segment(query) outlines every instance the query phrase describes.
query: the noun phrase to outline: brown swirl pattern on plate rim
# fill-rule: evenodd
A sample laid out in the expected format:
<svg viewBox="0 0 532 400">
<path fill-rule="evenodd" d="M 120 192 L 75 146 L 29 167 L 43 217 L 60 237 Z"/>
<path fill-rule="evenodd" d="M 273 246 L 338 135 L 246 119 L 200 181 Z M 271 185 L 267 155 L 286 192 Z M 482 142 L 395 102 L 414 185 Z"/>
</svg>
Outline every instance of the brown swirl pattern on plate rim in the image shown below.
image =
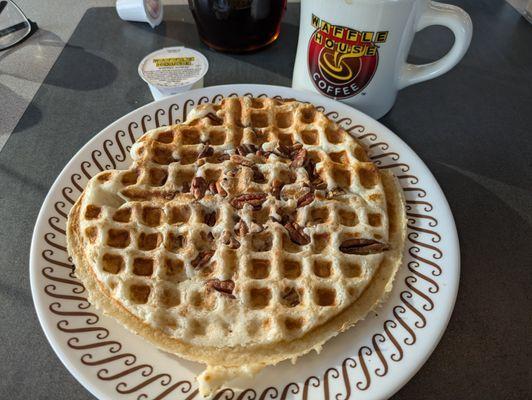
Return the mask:
<svg viewBox="0 0 532 400">
<path fill-rule="evenodd" d="M 341 118 L 338 112 L 330 111 L 325 114 L 340 124 L 344 124 L 344 129 L 366 146 L 371 160 L 381 169 L 393 169 L 405 193 L 407 213 L 407 239 L 410 243 L 406 253 L 413 259 L 407 263 L 408 274 L 403 281 L 407 289 L 398 294 L 400 303 L 392 308 L 394 318 L 385 320 L 381 331 L 372 335 L 366 345 L 360 347 L 352 357 L 347 357 L 336 367 L 327 367 L 321 378 L 313 375 L 308 377 L 302 385 L 292 382 L 280 387 L 269 387 L 259 392 L 250 387 L 236 393 L 230 388 L 221 389 L 212 399 L 239 400 L 286 399 L 289 394 L 296 395 L 301 393 L 301 399 L 316 398 L 316 392 L 310 397 L 309 391 L 322 387 L 324 399 L 349 400 L 355 390 L 366 391 L 376 379 L 386 376 L 394 364 L 402 361 L 407 347 L 415 344 L 417 340 L 416 330 L 422 330 L 428 322 L 425 313 L 435 310 L 435 303 L 431 296 L 439 292 L 440 287 L 437 281 L 443 270 L 437 262 L 444 254 L 437 245 L 442 239 L 441 234 L 432 229 L 438 227 L 438 220 L 430 215 L 435 207 L 426 200 L 427 190 L 414 186 L 420 182 L 416 175 L 408 174 L 410 166 L 399 161 L 401 156 L 395 152 L 388 152 L 389 144 L 378 140 L 377 134 L 367 131 L 363 125 L 353 125 L 351 118 Z M 217 94 L 210 99 L 204 95 L 196 101 L 188 99 L 181 105 L 172 103 L 166 110 L 158 108 L 153 115 L 145 114 L 139 120 L 128 123 L 127 130 L 116 130 L 114 140 L 106 139 L 101 143 L 101 149 L 95 149 L 89 154 L 92 161 L 84 160 L 79 167 L 81 174 L 75 173 L 70 176 L 72 187 L 66 186 L 61 189 L 62 199 L 54 203 L 55 215 L 47 219 L 50 230 L 43 237 L 49 248 L 44 249 L 41 254 L 44 267 L 40 270 L 47 283 L 42 290 L 50 297 L 49 312 L 62 318 L 56 324 L 57 329 L 72 336 L 66 341 L 67 347 L 83 353 L 80 357 L 81 363 L 88 367 L 99 367 L 96 376 L 103 381 L 116 381 L 115 393 L 126 395 L 135 393 L 138 400 L 149 398 L 143 389 L 157 390 L 157 395 L 153 398 L 158 400 L 177 393 L 183 394 L 183 399 L 188 400 L 198 397 L 198 391 L 190 380 L 175 380 L 169 373 L 156 373 L 153 365 L 140 362 L 135 354 L 122 351 L 123 344 L 116 340 L 109 340 L 110 333 L 108 329 L 97 325 L 100 319 L 98 315 L 89 311 L 90 303 L 82 295 L 86 289 L 73 275 L 74 268 L 64 246 L 56 242 L 64 235 L 68 210 L 82 191 L 81 179 L 86 183 L 96 172 L 116 168 L 116 163 L 125 161 L 135 139 L 151 128 L 183 122 L 189 110 L 196 104 L 219 101 L 225 95 Z M 332 379 L 340 381 L 346 392 L 330 393 L 330 383 Z M 402 329 L 407 336 L 401 342 L 396 338 L 398 329 Z M 412 303 L 414 296 L 423 303 L 420 311 Z M 411 327 L 404 317 L 408 313 L 416 319 Z M 386 342 L 391 346 L 392 352 L 385 354 L 381 349 Z M 59 285 L 70 288 L 69 295 L 58 291 Z M 428 286 L 427 293 L 414 284 L 421 282 Z M 359 366 L 362 374 L 357 379 L 353 373 Z M 225 97 L 237 97 L 238 93 L 231 93 Z M 111 373 L 110 366 L 121 369 Z M 94 339 L 86 338 L 89 333 L 94 334 Z M 268 97 L 264 92 L 255 97 Z M 374 363 L 367 362 L 375 354 Z M 323 107 L 318 106 L 318 110 L 326 112 Z M 181 110 L 181 119 L 175 116 Z M 154 126 L 147 126 L 152 120 Z M 162 122 L 166 115 L 167 123 Z"/>
</svg>

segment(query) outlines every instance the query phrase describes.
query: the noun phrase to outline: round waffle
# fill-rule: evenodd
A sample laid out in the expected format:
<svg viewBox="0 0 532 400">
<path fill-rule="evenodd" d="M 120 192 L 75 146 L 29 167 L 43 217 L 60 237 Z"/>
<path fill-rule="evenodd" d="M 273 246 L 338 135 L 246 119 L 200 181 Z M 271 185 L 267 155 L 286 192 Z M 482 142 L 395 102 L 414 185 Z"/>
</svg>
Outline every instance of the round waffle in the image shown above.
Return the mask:
<svg viewBox="0 0 532 400">
<path fill-rule="evenodd" d="M 76 263 L 76 273 L 86 286 L 91 302 L 132 330 L 166 351 L 209 365 L 199 380 L 204 395 L 234 377 L 253 373 L 264 366 L 300 356 L 313 349 L 319 350 L 324 342 L 355 323 L 382 301 L 401 262 L 405 223 L 402 192 L 392 174 L 379 172 L 359 143 L 312 105 L 290 100 L 242 98 L 225 98 L 220 104 L 204 104 L 191 111 L 185 124 L 155 129 L 142 136 L 131 149 L 133 163 L 127 171 L 105 171 L 92 178 L 69 214 L 67 234 L 69 252 Z"/>
</svg>

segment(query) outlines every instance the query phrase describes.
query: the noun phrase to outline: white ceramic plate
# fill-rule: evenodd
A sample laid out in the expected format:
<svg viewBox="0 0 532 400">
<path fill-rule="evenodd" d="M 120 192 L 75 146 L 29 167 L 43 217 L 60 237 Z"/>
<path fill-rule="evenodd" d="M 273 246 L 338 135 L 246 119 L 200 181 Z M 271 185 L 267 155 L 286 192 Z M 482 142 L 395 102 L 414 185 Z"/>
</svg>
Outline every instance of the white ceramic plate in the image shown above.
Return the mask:
<svg viewBox="0 0 532 400">
<path fill-rule="evenodd" d="M 158 350 L 94 309 L 86 300 L 83 286 L 72 274 L 73 269 L 65 248 L 65 231 L 66 215 L 90 177 L 103 169 L 126 168 L 130 160 L 128 151 L 133 141 L 146 131 L 155 127 L 180 122 L 195 104 L 219 100 L 224 96 L 247 95 L 292 98 L 312 102 L 366 146 L 373 161 L 381 168 L 391 169 L 400 180 L 407 200 L 408 232 L 404 263 L 396 278 L 392 294 L 383 307 L 350 330 L 327 343 L 320 355 L 313 353 L 300 359 L 295 366 L 287 362 L 265 369 L 255 379 L 236 382 L 241 389 L 224 389 L 213 398 L 242 400 L 267 399 L 383 399 L 389 397 L 405 384 L 425 362 L 443 334 L 454 305 L 459 281 L 459 246 L 453 218 L 444 195 L 431 173 L 415 153 L 392 132 L 371 118 L 347 106 L 329 99 L 283 87 L 260 85 L 229 85 L 200 89 L 151 103 L 132 112 L 107 127 L 86 144 L 65 167 L 50 190 L 38 216 L 33 236 L 30 259 L 30 272 L 33 300 L 43 329 L 52 347 L 70 372 L 99 399 L 200 399 L 194 378 L 202 369 L 201 365 L 185 361 Z"/>
</svg>

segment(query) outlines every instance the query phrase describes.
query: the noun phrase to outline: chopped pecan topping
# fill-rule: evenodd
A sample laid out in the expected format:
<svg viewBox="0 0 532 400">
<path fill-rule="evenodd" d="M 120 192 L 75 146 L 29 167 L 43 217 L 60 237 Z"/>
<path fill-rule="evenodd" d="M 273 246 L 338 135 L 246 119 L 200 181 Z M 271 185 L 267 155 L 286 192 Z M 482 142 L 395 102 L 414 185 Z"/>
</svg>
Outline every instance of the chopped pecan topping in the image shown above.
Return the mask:
<svg viewBox="0 0 532 400">
<path fill-rule="evenodd" d="M 264 193 L 244 193 L 233 198 L 230 203 L 234 208 L 238 209 L 242 209 L 245 204 L 249 204 L 255 208 L 255 209 L 260 208 L 266 199 L 267 195 Z"/>
<path fill-rule="evenodd" d="M 284 226 L 288 232 L 291 240 L 295 243 L 299 245 L 306 245 L 310 243 L 310 236 L 306 234 L 301 226 L 294 222 L 288 222 L 284 224 Z"/>
<path fill-rule="evenodd" d="M 210 190 L 212 194 L 218 194 L 222 196 L 223 197 L 227 196 L 227 192 L 225 190 L 222 186 L 220 182 L 210 182 L 209 185 L 209 190 Z"/>
<path fill-rule="evenodd" d="M 327 188 L 327 184 L 320 178 L 322 177 L 318 177 L 310 182 L 311 187 L 316 190 L 324 190 Z"/>
<path fill-rule="evenodd" d="M 311 191 L 308 192 L 297 199 L 297 206 L 298 208 L 301 207 L 308 205 L 314 201 L 314 193 Z"/>
<path fill-rule="evenodd" d="M 353 239 L 348 239 L 341 243 L 339 249 L 344 253 L 350 254 L 365 255 L 374 254 L 382 252 L 388 250 L 388 245 L 373 239 L 357 238 L 351 238 Z"/>
<path fill-rule="evenodd" d="M 293 307 L 297 306 L 300 302 L 300 298 L 298 292 L 292 287 L 287 287 L 282 291 L 281 296 L 285 303 L 291 307 Z"/>
<path fill-rule="evenodd" d="M 266 128 L 262 127 L 251 127 L 251 129 L 255 136 L 259 137 L 264 135 L 268 132 L 266 132 Z"/>
<path fill-rule="evenodd" d="M 219 194 L 223 197 L 227 196 L 227 192 L 222 186 L 220 182 L 216 182 L 216 187 L 218 194 Z"/>
<path fill-rule="evenodd" d="M 303 147 L 304 146 L 300 143 L 296 143 L 292 145 L 289 145 L 279 144 L 277 148 L 278 154 L 279 156 L 287 158 L 293 159 L 296 155 Z"/>
<path fill-rule="evenodd" d="M 284 183 L 276 179 L 272 182 L 272 186 L 271 191 L 274 197 L 278 200 L 280 200 L 280 196 L 282 188 L 284 185 Z"/>
<path fill-rule="evenodd" d="M 265 183 L 266 181 L 266 179 L 263 173 L 259 170 L 257 166 L 253 166 L 252 168 L 253 174 L 253 180 L 258 183 Z"/>
<path fill-rule="evenodd" d="M 304 166 L 306 161 L 307 151 L 302 148 L 293 153 L 293 160 L 291 164 L 292 169 L 293 168 L 299 168 Z"/>
<path fill-rule="evenodd" d="M 279 144 L 277 148 L 278 154 L 279 155 L 286 158 L 291 158 L 291 146 L 286 145 L 282 144 Z"/>
<path fill-rule="evenodd" d="M 223 119 L 219 117 L 215 114 L 211 112 L 206 115 L 207 119 L 208 118 L 213 122 L 218 125 L 224 124 L 223 123 Z"/>
<path fill-rule="evenodd" d="M 222 236 L 222 243 L 232 249 L 236 249 L 240 247 L 240 242 L 236 239 L 233 236 L 229 231 L 224 231 L 223 235 Z"/>
<path fill-rule="evenodd" d="M 230 158 L 233 163 L 247 167 L 252 167 L 256 164 L 254 162 L 247 158 L 243 156 L 236 154 L 230 156 Z"/>
<path fill-rule="evenodd" d="M 326 184 L 316 170 L 316 164 L 311 158 L 305 161 L 304 167 L 308 175 L 310 187 L 316 190 L 325 190 L 327 186 Z"/>
<path fill-rule="evenodd" d="M 252 144 L 242 144 L 238 146 L 237 146 L 235 150 L 237 154 L 241 156 L 245 156 L 248 154 L 255 153 L 258 151 L 258 147 L 256 145 Z"/>
<path fill-rule="evenodd" d="M 271 216 L 271 220 L 280 224 L 284 226 L 289 223 L 291 223 L 295 221 L 297 215 L 295 210 L 292 211 L 280 209 L 276 211 L 278 215 L 280 215 L 281 219 L 280 220 L 273 216 Z"/>
<path fill-rule="evenodd" d="M 194 177 L 191 183 L 191 190 L 192 194 L 196 200 L 199 200 L 203 198 L 207 189 L 207 183 L 203 177 Z"/>
<path fill-rule="evenodd" d="M 274 154 L 274 152 L 270 151 L 263 150 L 262 148 L 258 150 L 257 149 L 256 156 L 261 157 L 263 157 L 267 159 L 271 154 Z"/>
<path fill-rule="evenodd" d="M 241 220 L 240 222 L 236 224 L 234 229 L 237 236 L 238 236 L 242 237 L 248 233 L 249 233 L 249 230 L 247 224 L 244 222 L 246 221 Z"/>
<path fill-rule="evenodd" d="M 199 154 L 197 158 L 200 159 L 210 157 L 214 154 L 214 148 L 209 145 L 210 144 L 205 144 L 202 150 Z"/>
<path fill-rule="evenodd" d="M 308 159 L 304 166 L 307 173 L 310 181 L 311 181 L 317 177 L 318 176 L 316 170 L 316 164 L 314 160 L 310 159 Z"/>
<path fill-rule="evenodd" d="M 191 264 L 194 269 L 198 269 L 202 268 L 207 264 L 214 254 L 215 252 L 211 250 L 207 250 L 205 251 L 201 251 L 194 260 L 191 261 Z"/>
<path fill-rule="evenodd" d="M 222 162 L 230 159 L 230 155 L 226 153 L 218 153 L 214 155 L 215 159 L 215 162 Z"/>
<path fill-rule="evenodd" d="M 214 290 L 232 299 L 236 298 L 232 293 L 235 287 L 234 281 L 230 280 L 226 280 L 222 281 L 218 279 L 210 279 L 205 282 L 208 289 Z"/>
<path fill-rule="evenodd" d="M 303 148 L 303 144 L 299 143 L 296 143 L 291 146 L 292 152 L 292 153 L 297 151 Z"/>
<path fill-rule="evenodd" d="M 216 211 L 213 211 L 210 213 L 205 214 L 204 219 L 205 224 L 212 227 L 215 224 L 216 220 Z"/>
</svg>

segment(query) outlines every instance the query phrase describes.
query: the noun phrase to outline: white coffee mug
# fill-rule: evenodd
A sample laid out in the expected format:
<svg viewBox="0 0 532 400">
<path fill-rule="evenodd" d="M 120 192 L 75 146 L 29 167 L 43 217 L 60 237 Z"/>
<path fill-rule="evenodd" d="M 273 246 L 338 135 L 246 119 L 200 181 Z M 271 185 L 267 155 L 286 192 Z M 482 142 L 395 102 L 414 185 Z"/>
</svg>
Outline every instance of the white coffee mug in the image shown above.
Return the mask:
<svg viewBox="0 0 532 400">
<path fill-rule="evenodd" d="M 425 0 L 302 0 L 298 48 L 294 68 L 292 86 L 297 89 L 310 90 L 344 102 L 376 118 L 380 118 L 390 110 L 394 103 L 398 90 L 413 84 L 434 78 L 448 71 L 460 61 L 470 44 L 472 32 L 472 23 L 468 14 L 459 7 Z M 437 61 L 420 65 L 405 63 L 415 32 L 431 25 L 447 26 L 453 33 L 455 38 L 453 46 L 447 54 Z"/>
</svg>

